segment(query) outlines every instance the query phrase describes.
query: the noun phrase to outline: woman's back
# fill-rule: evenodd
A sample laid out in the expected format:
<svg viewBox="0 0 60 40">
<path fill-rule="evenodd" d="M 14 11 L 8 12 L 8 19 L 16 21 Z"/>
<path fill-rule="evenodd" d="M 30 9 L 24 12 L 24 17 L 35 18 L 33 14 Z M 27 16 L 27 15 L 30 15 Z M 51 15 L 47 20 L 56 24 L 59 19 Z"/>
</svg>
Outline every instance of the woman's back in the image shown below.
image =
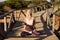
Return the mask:
<svg viewBox="0 0 60 40">
<path fill-rule="evenodd" d="M 25 23 L 29 25 L 33 25 L 33 21 L 34 19 L 32 15 L 32 11 L 31 10 L 27 10 L 26 16 L 25 19 Z"/>
</svg>

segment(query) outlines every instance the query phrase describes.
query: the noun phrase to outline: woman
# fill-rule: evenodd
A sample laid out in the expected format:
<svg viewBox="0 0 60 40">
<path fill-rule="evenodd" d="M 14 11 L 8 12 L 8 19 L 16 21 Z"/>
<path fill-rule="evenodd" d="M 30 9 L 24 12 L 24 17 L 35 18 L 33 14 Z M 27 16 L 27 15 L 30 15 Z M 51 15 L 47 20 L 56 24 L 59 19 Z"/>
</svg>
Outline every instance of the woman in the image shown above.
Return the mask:
<svg viewBox="0 0 60 40">
<path fill-rule="evenodd" d="M 35 20 L 33 16 L 32 17 L 32 13 L 31 9 L 28 9 L 26 13 L 23 12 L 24 16 L 25 14 L 25 18 L 24 21 L 25 19 L 24 23 L 25 23 L 23 30 L 24 32 L 28 32 L 29 33 L 33 35 L 31 36 L 38 36 L 36 35 L 41 34 L 37 32 L 35 26 L 34 27 L 35 21 Z"/>
</svg>

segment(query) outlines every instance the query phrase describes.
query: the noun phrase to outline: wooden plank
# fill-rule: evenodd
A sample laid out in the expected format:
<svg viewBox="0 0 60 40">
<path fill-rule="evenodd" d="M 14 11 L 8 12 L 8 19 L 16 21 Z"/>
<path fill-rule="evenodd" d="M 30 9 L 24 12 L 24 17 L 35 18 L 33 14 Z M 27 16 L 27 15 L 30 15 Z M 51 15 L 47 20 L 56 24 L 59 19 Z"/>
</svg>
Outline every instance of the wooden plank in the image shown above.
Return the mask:
<svg viewBox="0 0 60 40">
<path fill-rule="evenodd" d="M 53 36 L 50 36 L 42 40 L 59 40 L 55 35 L 51 35 Z"/>
<path fill-rule="evenodd" d="M 5 39 L 8 40 L 36 40 L 38 38 L 8 38 L 10 39 Z"/>
<path fill-rule="evenodd" d="M 49 36 L 45 35 L 38 35 L 40 36 L 33 38 L 35 37 L 27 38 L 29 37 L 25 38 L 21 37 L 20 39 L 19 37 L 17 38 L 12 37 L 4 40 L 59 40 L 55 34 L 51 31 L 50 31 L 52 35 Z M 44 38 L 41 38 L 45 36 L 48 36 Z"/>
</svg>

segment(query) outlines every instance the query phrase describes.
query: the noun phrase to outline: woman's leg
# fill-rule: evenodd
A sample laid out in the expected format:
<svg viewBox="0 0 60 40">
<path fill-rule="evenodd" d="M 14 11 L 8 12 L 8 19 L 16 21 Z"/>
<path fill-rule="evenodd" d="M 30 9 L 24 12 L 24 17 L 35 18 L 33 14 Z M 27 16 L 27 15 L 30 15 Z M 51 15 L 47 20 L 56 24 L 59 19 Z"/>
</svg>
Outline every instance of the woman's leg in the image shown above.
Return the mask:
<svg viewBox="0 0 60 40">
<path fill-rule="evenodd" d="M 33 29 L 33 33 L 37 34 L 37 35 L 41 33 L 37 32 L 35 25 L 35 19 L 33 22 L 33 27 L 32 25 Z"/>
<path fill-rule="evenodd" d="M 29 33 L 32 34 L 32 30 L 26 25 L 24 25 L 23 30 L 24 31 Z"/>
</svg>

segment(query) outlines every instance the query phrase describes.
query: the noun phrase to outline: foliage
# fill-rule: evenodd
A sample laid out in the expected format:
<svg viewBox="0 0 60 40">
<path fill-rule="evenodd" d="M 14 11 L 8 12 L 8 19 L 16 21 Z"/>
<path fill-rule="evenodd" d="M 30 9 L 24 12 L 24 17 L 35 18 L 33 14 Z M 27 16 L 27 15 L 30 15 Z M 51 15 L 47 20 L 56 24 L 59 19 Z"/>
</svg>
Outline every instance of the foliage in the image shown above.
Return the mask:
<svg viewBox="0 0 60 40">
<path fill-rule="evenodd" d="M 0 2 L 0 10 L 4 8 L 3 7 L 5 4 L 2 2 Z"/>
<path fill-rule="evenodd" d="M 11 8 L 5 5 L 3 8 L 3 9 L 5 12 L 9 12 L 11 9 Z"/>
<path fill-rule="evenodd" d="M 21 2 L 20 4 L 19 0 L 7 0 L 6 2 L 8 5 L 9 6 L 14 9 L 16 8 L 17 9 L 21 7 Z"/>
<path fill-rule="evenodd" d="M 19 9 L 23 7 L 23 8 L 28 6 L 30 4 L 35 4 L 32 6 L 44 5 L 49 3 L 45 0 L 33 0 L 29 1 L 23 0 L 6 0 L 5 5 L 13 9 Z"/>
</svg>

